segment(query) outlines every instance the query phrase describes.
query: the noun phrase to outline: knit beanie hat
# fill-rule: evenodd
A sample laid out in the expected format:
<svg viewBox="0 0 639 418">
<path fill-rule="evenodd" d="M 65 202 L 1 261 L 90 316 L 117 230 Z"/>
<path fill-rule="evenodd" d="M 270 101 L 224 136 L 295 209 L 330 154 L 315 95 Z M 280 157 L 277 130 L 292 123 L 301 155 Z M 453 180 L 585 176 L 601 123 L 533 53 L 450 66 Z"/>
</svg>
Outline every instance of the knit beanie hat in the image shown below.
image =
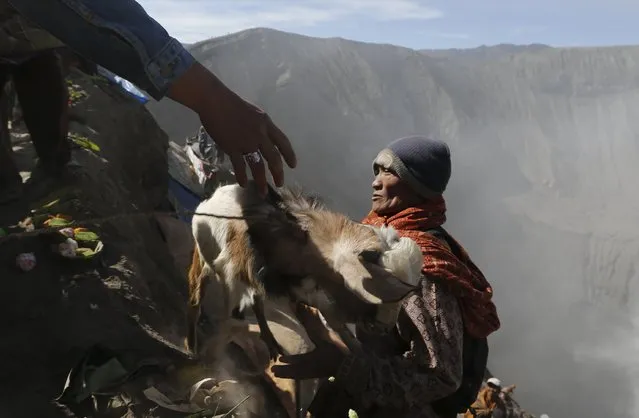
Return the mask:
<svg viewBox="0 0 639 418">
<path fill-rule="evenodd" d="M 450 150 L 447 144 L 441 141 L 432 139 L 422 136 L 409 136 L 395 140 L 379 153 L 373 163 L 394 171 L 399 177 L 407 182 L 420 195 L 427 198 L 442 194 L 445 190 L 451 175 L 451 167 Z"/>
</svg>

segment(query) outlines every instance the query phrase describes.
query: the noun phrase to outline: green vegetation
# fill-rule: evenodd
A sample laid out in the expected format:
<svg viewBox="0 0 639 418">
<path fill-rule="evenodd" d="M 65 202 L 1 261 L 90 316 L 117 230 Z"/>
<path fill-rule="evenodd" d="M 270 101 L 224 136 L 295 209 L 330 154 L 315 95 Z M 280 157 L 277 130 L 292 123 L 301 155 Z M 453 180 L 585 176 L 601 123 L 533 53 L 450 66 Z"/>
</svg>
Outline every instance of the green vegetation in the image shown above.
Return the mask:
<svg viewBox="0 0 639 418">
<path fill-rule="evenodd" d="M 68 102 L 70 107 L 74 107 L 88 97 L 87 92 L 78 85 L 69 80 L 66 80 L 68 91 L 69 97 Z"/>
<path fill-rule="evenodd" d="M 100 152 L 100 147 L 92 141 L 86 137 L 76 133 L 70 133 L 68 138 L 81 147 L 94 152 Z"/>
</svg>

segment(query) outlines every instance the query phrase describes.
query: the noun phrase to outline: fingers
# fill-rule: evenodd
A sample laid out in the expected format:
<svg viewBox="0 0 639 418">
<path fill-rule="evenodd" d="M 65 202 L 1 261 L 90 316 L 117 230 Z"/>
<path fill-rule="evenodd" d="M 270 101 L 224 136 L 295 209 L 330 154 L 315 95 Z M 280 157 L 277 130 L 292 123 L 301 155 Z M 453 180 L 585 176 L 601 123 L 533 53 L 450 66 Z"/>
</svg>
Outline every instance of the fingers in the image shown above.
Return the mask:
<svg viewBox="0 0 639 418">
<path fill-rule="evenodd" d="M 316 346 L 326 342 L 331 342 L 330 333 L 320 318 L 316 309 L 303 304 L 299 304 L 296 313 L 298 318 L 304 327 L 309 337 Z"/>
<path fill-rule="evenodd" d="M 266 171 L 265 169 L 264 158 L 260 157 L 259 161 L 255 161 L 249 160 L 248 165 L 251 171 L 254 180 L 258 189 L 259 194 L 263 197 L 266 196 L 268 186 L 266 176 Z"/>
<path fill-rule="evenodd" d="M 317 355 L 315 350 L 310 352 L 301 354 L 289 355 L 283 355 L 279 357 L 279 363 L 286 363 L 285 366 L 294 366 L 300 364 L 308 364 L 310 360 L 317 360 Z"/>
<path fill-rule="evenodd" d="M 297 164 L 296 155 L 288 138 L 272 121 L 268 115 L 258 108 L 235 95 L 231 94 L 226 106 L 218 113 L 199 112 L 202 124 L 212 138 L 228 156 L 233 166 L 236 179 L 240 186 L 246 187 L 248 180 L 246 165 L 248 165 L 260 195 L 267 196 L 268 186 L 266 168 L 267 164 L 276 186 L 281 187 L 284 183 L 284 168 L 282 157 L 289 167 L 294 168 Z M 263 158 L 257 159 L 246 158 L 247 154 L 259 152 Z"/>
<path fill-rule="evenodd" d="M 302 302 L 298 302 L 296 306 L 295 312 L 299 319 L 304 323 L 308 322 L 311 323 L 313 319 L 317 317 L 317 309 L 306 304 Z"/>
<path fill-rule="evenodd" d="M 265 160 L 267 161 L 269 170 L 271 173 L 276 187 L 282 187 L 284 182 L 284 171 L 281 156 L 277 149 L 273 144 L 273 143 L 267 140 L 262 144 L 260 149 Z"/>
<path fill-rule="evenodd" d="M 243 156 L 239 154 L 230 154 L 229 158 L 232 164 L 235 175 L 237 181 L 241 187 L 246 187 L 248 179 L 247 179 L 245 162 Z"/>
<path fill-rule="evenodd" d="M 297 162 L 296 155 L 290 142 L 287 136 L 276 126 L 268 115 L 266 115 L 267 129 L 267 133 L 274 146 L 277 148 L 290 168 L 296 168 Z"/>
<path fill-rule="evenodd" d="M 268 189 L 264 159 L 260 154 L 258 162 L 251 158 L 245 159 L 246 154 L 233 153 L 229 155 L 235 174 L 236 180 L 241 187 L 246 187 L 248 180 L 246 172 L 246 165 L 248 165 L 256 185 L 259 193 L 262 197 L 266 196 Z"/>
<path fill-rule="evenodd" d="M 272 372 L 277 378 L 296 379 L 311 379 L 317 377 L 315 372 L 309 371 L 303 366 L 299 365 L 294 366 L 288 365 L 275 365 L 270 368 Z"/>
</svg>

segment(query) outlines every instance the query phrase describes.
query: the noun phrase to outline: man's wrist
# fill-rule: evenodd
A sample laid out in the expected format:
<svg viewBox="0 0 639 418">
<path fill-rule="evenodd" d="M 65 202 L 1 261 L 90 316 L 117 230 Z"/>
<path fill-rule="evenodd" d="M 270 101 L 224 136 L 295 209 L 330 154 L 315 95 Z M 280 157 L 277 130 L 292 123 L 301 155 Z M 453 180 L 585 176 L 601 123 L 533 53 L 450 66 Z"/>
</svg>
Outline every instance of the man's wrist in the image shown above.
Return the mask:
<svg viewBox="0 0 639 418">
<path fill-rule="evenodd" d="M 199 114 L 203 113 L 206 110 L 217 107 L 223 100 L 224 94 L 228 92 L 228 88 L 211 72 L 199 63 L 195 62 L 182 76 L 175 80 L 169 89 L 168 97 L 178 102 Z"/>
</svg>

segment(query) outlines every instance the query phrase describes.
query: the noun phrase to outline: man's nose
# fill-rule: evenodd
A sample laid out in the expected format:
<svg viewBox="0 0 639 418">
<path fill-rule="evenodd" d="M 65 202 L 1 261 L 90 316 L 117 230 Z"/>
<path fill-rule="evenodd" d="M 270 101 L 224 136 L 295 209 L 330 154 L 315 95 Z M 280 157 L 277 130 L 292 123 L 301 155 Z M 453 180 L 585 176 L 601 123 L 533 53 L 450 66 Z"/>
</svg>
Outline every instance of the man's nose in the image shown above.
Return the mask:
<svg viewBox="0 0 639 418">
<path fill-rule="evenodd" d="M 380 189 L 382 186 L 382 184 L 379 178 L 379 176 L 375 176 L 372 183 L 372 188 L 378 190 L 376 189 Z"/>
</svg>

